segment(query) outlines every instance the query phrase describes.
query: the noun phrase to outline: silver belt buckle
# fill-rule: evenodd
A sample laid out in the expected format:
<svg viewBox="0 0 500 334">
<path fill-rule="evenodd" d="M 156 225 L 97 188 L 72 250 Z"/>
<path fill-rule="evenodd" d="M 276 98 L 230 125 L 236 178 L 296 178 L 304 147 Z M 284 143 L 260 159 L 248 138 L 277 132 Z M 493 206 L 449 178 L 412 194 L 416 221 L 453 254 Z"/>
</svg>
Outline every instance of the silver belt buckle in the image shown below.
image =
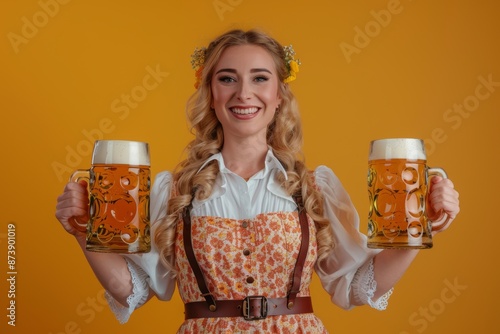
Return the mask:
<svg viewBox="0 0 500 334">
<path fill-rule="evenodd" d="M 263 319 L 267 317 L 267 298 L 263 296 L 247 296 L 243 301 L 243 316 L 245 320 L 258 320 Z"/>
</svg>

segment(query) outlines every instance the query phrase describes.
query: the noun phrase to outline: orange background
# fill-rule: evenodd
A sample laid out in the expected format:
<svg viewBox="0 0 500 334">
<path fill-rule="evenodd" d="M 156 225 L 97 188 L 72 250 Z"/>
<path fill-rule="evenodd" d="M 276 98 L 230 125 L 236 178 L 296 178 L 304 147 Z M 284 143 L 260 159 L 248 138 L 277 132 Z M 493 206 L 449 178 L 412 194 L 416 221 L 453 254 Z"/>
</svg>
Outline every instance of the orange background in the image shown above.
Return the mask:
<svg viewBox="0 0 500 334">
<path fill-rule="evenodd" d="M 134 1 L 31 0 L 19 2 L 5 1 L 0 4 L 0 62 L 2 126 L 0 133 L 3 185 L 0 220 L 0 333 L 173 333 L 183 320 L 182 305 L 177 293 L 169 304 L 153 300 L 135 312 L 128 323 L 120 326 L 102 300 L 102 290 L 73 239 L 64 232 L 54 216 L 55 203 L 72 169 L 89 167 L 91 142 L 96 138 L 140 140 L 150 142 L 153 174 L 172 169 L 182 156 L 182 150 L 190 138 L 184 115 L 185 100 L 193 91 L 194 74 L 189 64 L 191 51 L 230 28 L 262 28 L 284 44 L 293 44 L 302 63 L 298 79 L 290 85 L 298 97 L 305 129 L 305 152 L 310 169 L 322 163 L 331 167 L 343 181 L 362 217 L 362 232 L 366 232 L 366 164 L 369 140 L 382 137 L 417 137 L 426 139 L 429 165 L 444 167 L 460 192 L 462 212 L 449 231 L 436 237 L 434 249 L 422 251 L 393 293 L 387 311 L 381 312 L 363 306 L 347 312 L 332 305 L 315 278 L 313 289 L 314 309 L 331 333 L 498 333 L 498 279 L 492 268 L 498 263 L 499 250 L 496 235 L 499 179 L 494 174 L 499 163 L 500 123 L 500 26 L 498 2 L 488 1 L 377 0 L 368 2 L 332 1 L 277 1 L 251 0 L 167 1 L 152 0 Z M 16 327 L 8 326 L 7 243 L 8 223 L 16 225 Z"/>
</svg>

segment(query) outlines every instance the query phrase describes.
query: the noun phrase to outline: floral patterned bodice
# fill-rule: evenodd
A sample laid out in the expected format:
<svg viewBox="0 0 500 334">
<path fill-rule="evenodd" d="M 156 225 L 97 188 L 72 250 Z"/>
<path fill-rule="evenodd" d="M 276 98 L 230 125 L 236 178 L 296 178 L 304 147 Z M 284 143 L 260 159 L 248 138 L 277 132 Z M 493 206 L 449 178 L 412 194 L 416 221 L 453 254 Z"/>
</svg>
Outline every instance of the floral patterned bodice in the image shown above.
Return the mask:
<svg viewBox="0 0 500 334">
<path fill-rule="evenodd" d="M 297 260 L 301 239 L 300 226 L 297 211 L 260 214 L 253 219 L 244 219 L 240 220 L 205 216 L 192 217 L 192 239 L 194 252 L 210 291 L 219 300 L 243 300 L 246 296 L 261 295 L 271 298 L 281 298 L 286 296 L 291 284 L 291 276 Z M 241 318 L 212 318 L 188 319 L 180 328 L 179 333 L 260 333 L 264 332 L 283 333 L 326 333 L 320 321 L 312 314 L 274 316 L 256 321 L 248 321 Z M 176 265 L 178 272 L 178 287 L 183 302 L 204 301 L 186 256 L 182 234 L 183 225 L 181 221 L 177 226 L 176 251 Z M 309 217 L 310 243 L 302 274 L 300 296 L 309 296 L 309 287 L 317 254 L 316 236 L 314 223 Z"/>
</svg>

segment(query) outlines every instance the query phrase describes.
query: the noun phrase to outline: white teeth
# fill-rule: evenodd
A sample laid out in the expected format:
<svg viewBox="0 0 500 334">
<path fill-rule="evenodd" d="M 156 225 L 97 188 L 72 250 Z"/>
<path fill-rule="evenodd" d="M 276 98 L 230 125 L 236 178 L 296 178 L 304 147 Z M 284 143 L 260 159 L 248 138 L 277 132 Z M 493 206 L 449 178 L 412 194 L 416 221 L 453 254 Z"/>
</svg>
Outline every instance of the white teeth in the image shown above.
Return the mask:
<svg viewBox="0 0 500 334">
<path fill-rule="evenodd" d="M 249 108 L 231 108 L 230 110 L 235 113 L 239 114 L 244 115 L 252 114 L 258 111 L 258 108 L 256 107 L 253 107 Z"/>
</svg>

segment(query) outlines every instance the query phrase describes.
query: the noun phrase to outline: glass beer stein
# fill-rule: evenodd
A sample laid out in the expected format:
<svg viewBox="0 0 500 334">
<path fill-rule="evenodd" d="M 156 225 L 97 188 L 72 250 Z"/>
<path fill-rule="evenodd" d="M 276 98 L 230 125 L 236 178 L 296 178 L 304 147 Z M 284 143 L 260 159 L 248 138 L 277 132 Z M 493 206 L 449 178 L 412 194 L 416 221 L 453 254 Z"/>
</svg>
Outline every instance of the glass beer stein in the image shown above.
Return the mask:
<svg viewBox="0 0 500 334">
<path fill-rule="evenodd" d="M 438 221 L 432 222 L 427 217 L 426 210 L 429 176 L 436 175 L 446 178 L 447 176 L 444 170 L 440 168 L 431 168 L 426 165 L 426 154 L 423 140 L 408 138 L 387 139 L 375 140 L 370 143 L 368 174 L 367 178 L 369 201 L 368 228 L 368 238 L 367 247 L 372 248 L 414 248 L 423 249 L 432 247 L 432 230 L 438 230 L 447 224 L 448 218 L 446 214 Z"/>
<path fill-rule="evenodd" d="M 73 220 L 80 230 L 86 229 L 86 250 L 101 252 L 128 253 L 141 253 L 150 251 L 150 215 L 149 211 L 150 179 L 150 167 L 149 148 L 147 143 L 131 141 L 109 140 L 100 140 L 95 142 L 92 158 L 91 169 L 74 171 L 70 181 L 77 182 L 83 179 L 88 181 L 89 199 L 89 220 L 85 227 Z"/>
</svg>

